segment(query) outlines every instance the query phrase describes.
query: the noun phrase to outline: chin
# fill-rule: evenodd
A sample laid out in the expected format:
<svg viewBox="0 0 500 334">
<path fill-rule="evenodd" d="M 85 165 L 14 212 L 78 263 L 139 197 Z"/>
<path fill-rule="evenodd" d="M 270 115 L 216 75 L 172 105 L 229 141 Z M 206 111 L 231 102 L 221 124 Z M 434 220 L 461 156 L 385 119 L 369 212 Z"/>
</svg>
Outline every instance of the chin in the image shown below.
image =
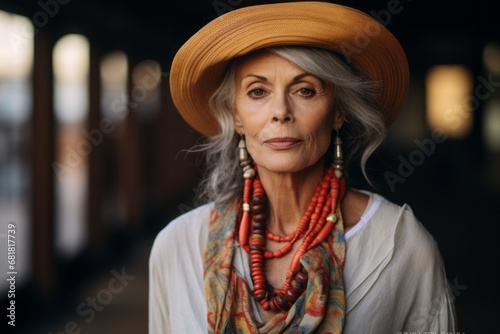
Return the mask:
<svg viewBox="0 0 500 334">
<path fill-rule="evenodd" d="M 259 168 L 263 168 L 272 172 L 277 173 L 295 173 L 300 172 L 310 167 L 309 164 L 304 163 L 304 161 L 299 161 L 282 160 L 278 161 L 274 161 L 264 162 L 261 164 L 257 163 Z"/>
</svg>

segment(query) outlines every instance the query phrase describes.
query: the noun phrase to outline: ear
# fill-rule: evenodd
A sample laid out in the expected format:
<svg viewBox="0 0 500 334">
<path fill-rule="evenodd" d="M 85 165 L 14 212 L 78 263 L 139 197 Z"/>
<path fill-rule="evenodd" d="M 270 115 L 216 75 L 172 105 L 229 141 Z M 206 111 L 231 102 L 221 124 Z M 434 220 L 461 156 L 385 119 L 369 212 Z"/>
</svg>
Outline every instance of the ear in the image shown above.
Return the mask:
<svg viewBox="0 0 500 334">
<path fill-rule="evenodd" d="M 234 125 L 236 132 L 238 132 L 240 134 L 244 134 L 244 127 L 239 114 L 235 109 L 232 114 L 233 118 Z"/>
<path fill-rule="evenodd" d="M 334 112 L 334 116 L 332 122 L 332 130 L 337 130 L 341 129 L 345 121 L 345 117 L 339 112 L 335 110 Z"/>
</svg>

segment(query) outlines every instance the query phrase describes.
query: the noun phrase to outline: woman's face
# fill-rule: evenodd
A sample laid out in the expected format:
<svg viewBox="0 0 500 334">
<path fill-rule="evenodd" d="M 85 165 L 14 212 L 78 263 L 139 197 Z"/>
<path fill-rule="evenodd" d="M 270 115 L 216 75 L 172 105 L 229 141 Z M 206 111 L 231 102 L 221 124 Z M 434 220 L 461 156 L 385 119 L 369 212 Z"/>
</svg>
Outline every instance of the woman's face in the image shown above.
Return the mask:
<svg viewBox="0 0 500 334">
<path fill-rule="evenodd" d="M 306 72 L 282 57 L 269 53 L 260 53 L 244 60 L 237 66 L 235 78 L 235 101 L 234 120 L 237 132 L 245 135 L 247 148 L 250 154 L 260 169 L 264 168 L 274 172 L 287 173 L 300 171 L 321 161 L 330 144 L 332 129 L 341 124 L 340 117 L 335 115 L 333 110 L 334 98 L 334 89 L 318 78 Z"/>
</svg>

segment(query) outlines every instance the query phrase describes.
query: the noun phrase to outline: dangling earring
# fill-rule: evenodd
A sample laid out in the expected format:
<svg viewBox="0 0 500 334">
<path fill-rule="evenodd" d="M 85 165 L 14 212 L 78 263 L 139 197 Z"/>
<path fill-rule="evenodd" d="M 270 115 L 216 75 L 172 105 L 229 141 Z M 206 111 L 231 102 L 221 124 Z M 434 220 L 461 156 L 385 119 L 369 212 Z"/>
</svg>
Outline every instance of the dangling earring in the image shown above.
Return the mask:
<svg viewBox="0 0 500 334">
<path fill-rule="evenodd" d="M 343 171 L 344 165 L 343 167 L 344 160 L 343 162 L 342 142 L 337 129 L 336 131 L 336 136 L 334 140 L 334 156 L 332 164 L 335 174 L 337 178 L 342 178 L 343 176 Z"/>
<path fill-rule="evenodd" d="M 343 178 L 343 162 L 342 141 L 339 135 L 338 129 L 336 131 L 336 135 L 334 139 L 334 155 L 333 159 L 332 164 L 333 171 L 335 176 L 331 180 L 330 192 L 332 201 L 331 205 L 332 209 L 330 213 L 326 218 L 326 221 L 336 224 L 338 220 L 338 214 L 337 212 L 340 201 L 343 197 L 345 192 L 345 181 Z M 331 233 L 332 226 L 329 226 L 329 230 Z"/>
<path fill-rule="evenodd" d="M 248 237 L 250 232 L 251 226 L 251 220 L 250 205 L 253 179 L 256 173 L 252 166 L 248 152 L 246 148 L 246 144 L 245 139 L 243 134 L 241 134 L 241 138 L 238 145 L 238 152 L 240 164 L 243 170 L 244 185 L 243 186 L 242 211 L 242 216 L 239 229 L 239 243 L 243 248 L 248 247 Z"/>
<path fill-rule="evenodd" d="M 243 134 L 241 134 L 241 138 L 238 145 L 240 166 L 242 167 L 243 171 L 243 175 L 244 179 L 252 179 L 255 175 L 255 171 L 252 167 L 248 152 L 246 148 L 246 144 L 245 139 Z"/>
</svg>

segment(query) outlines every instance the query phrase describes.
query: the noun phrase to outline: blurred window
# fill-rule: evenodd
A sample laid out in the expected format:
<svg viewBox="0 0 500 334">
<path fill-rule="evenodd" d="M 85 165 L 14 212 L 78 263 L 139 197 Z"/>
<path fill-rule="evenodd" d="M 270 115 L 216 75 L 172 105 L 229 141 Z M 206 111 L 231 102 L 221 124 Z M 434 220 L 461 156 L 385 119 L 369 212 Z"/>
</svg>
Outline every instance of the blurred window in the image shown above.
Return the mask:
<svg viewBox="0 0 500 334">
<path fill-rule="evenodd" d="M 91 138 L 85 129 L 89 103 L 88 88 L 89 66 L 89 42 L 83 35 L 71 34 L 60 38 L 53 49 L 54 86 L 55 121 L 56 125 L 56 159 L 58 166 L 55 179 L 56 205 L 55 245 L 59 255 L 70 258 L 76 255 L 85 245 L 87 240 L 86 217 L 86 202 L 88 177 L 87 164 L 87 158 L 92 153 L 94 146 Z"/>
<path fill-rule="evenodd" d="M 103 154 L 104 163 L 103 192 L 102 202 L 103 214 L 103 220 L 112 230 L 118 227 L 122 227 L 126 219 L 126 208 L 123 187 L 120 183 L 120 135 L 124 135 L 124 125 L 122 121 L 127 117 L 129 110 L 128 82 L 129 72 L 127 55 L 121 51 L 114 51 L 104 56 L 101 61 L 100 66 L 101 94 L 101 98 L 100 102 L 103 119 L 108 119 L 112 124 L 112 131 L 105 134 L 106 138 L 103 142 L 105 155 Z"/>
<path fill-rule="evenodd" d="M 0 11 L 0 214 L 1 218 L 0 227 L 0 246 L 2 250 L 6 250 L 7 238 L 7 224 L 12 223 L 16 225 L 16 269 L 18 273 L 16 277 L 16 284 L 21 284 L 30 278 L 31 272 L 31 252 L 29 204 L 31 192 L 29 156 L 29 140 L 30 136 L 29 121 L 32 109 L 32 84 L 31 77 L 33 64 L 34 30 L 32 23 L 25 17 Z M 0 268 L 7 268 L 7 256 L 0 256 Z M 0 283 L 0 291 L 7 289 L 8 282 L 3 279 Z"/>
<path fill-rule="evenodd" d="M 137 115 L 140 119 L 148 121 L 154 119 L 158 111 L 160 105 L 161 85 L 160 87 L 161 77 L 161 67 L 156 61 L 150 60 L 144 60 L 135 66 L 132 73 L 132 83 L 131 98 L 133 103 L 132 107 L 138 111 Z"/>
<path fill-rule="evenodd" d="M 102 116 L 114 120 L 123 120 L 127 114 L 127 87 L 128 65 L 128 60 L 126 54 L 120 51 L 116 51 L 105 56 L 101 61 L 100 67 L 102 95 L 101 96 L 101 104 Z"/>
</svg>

